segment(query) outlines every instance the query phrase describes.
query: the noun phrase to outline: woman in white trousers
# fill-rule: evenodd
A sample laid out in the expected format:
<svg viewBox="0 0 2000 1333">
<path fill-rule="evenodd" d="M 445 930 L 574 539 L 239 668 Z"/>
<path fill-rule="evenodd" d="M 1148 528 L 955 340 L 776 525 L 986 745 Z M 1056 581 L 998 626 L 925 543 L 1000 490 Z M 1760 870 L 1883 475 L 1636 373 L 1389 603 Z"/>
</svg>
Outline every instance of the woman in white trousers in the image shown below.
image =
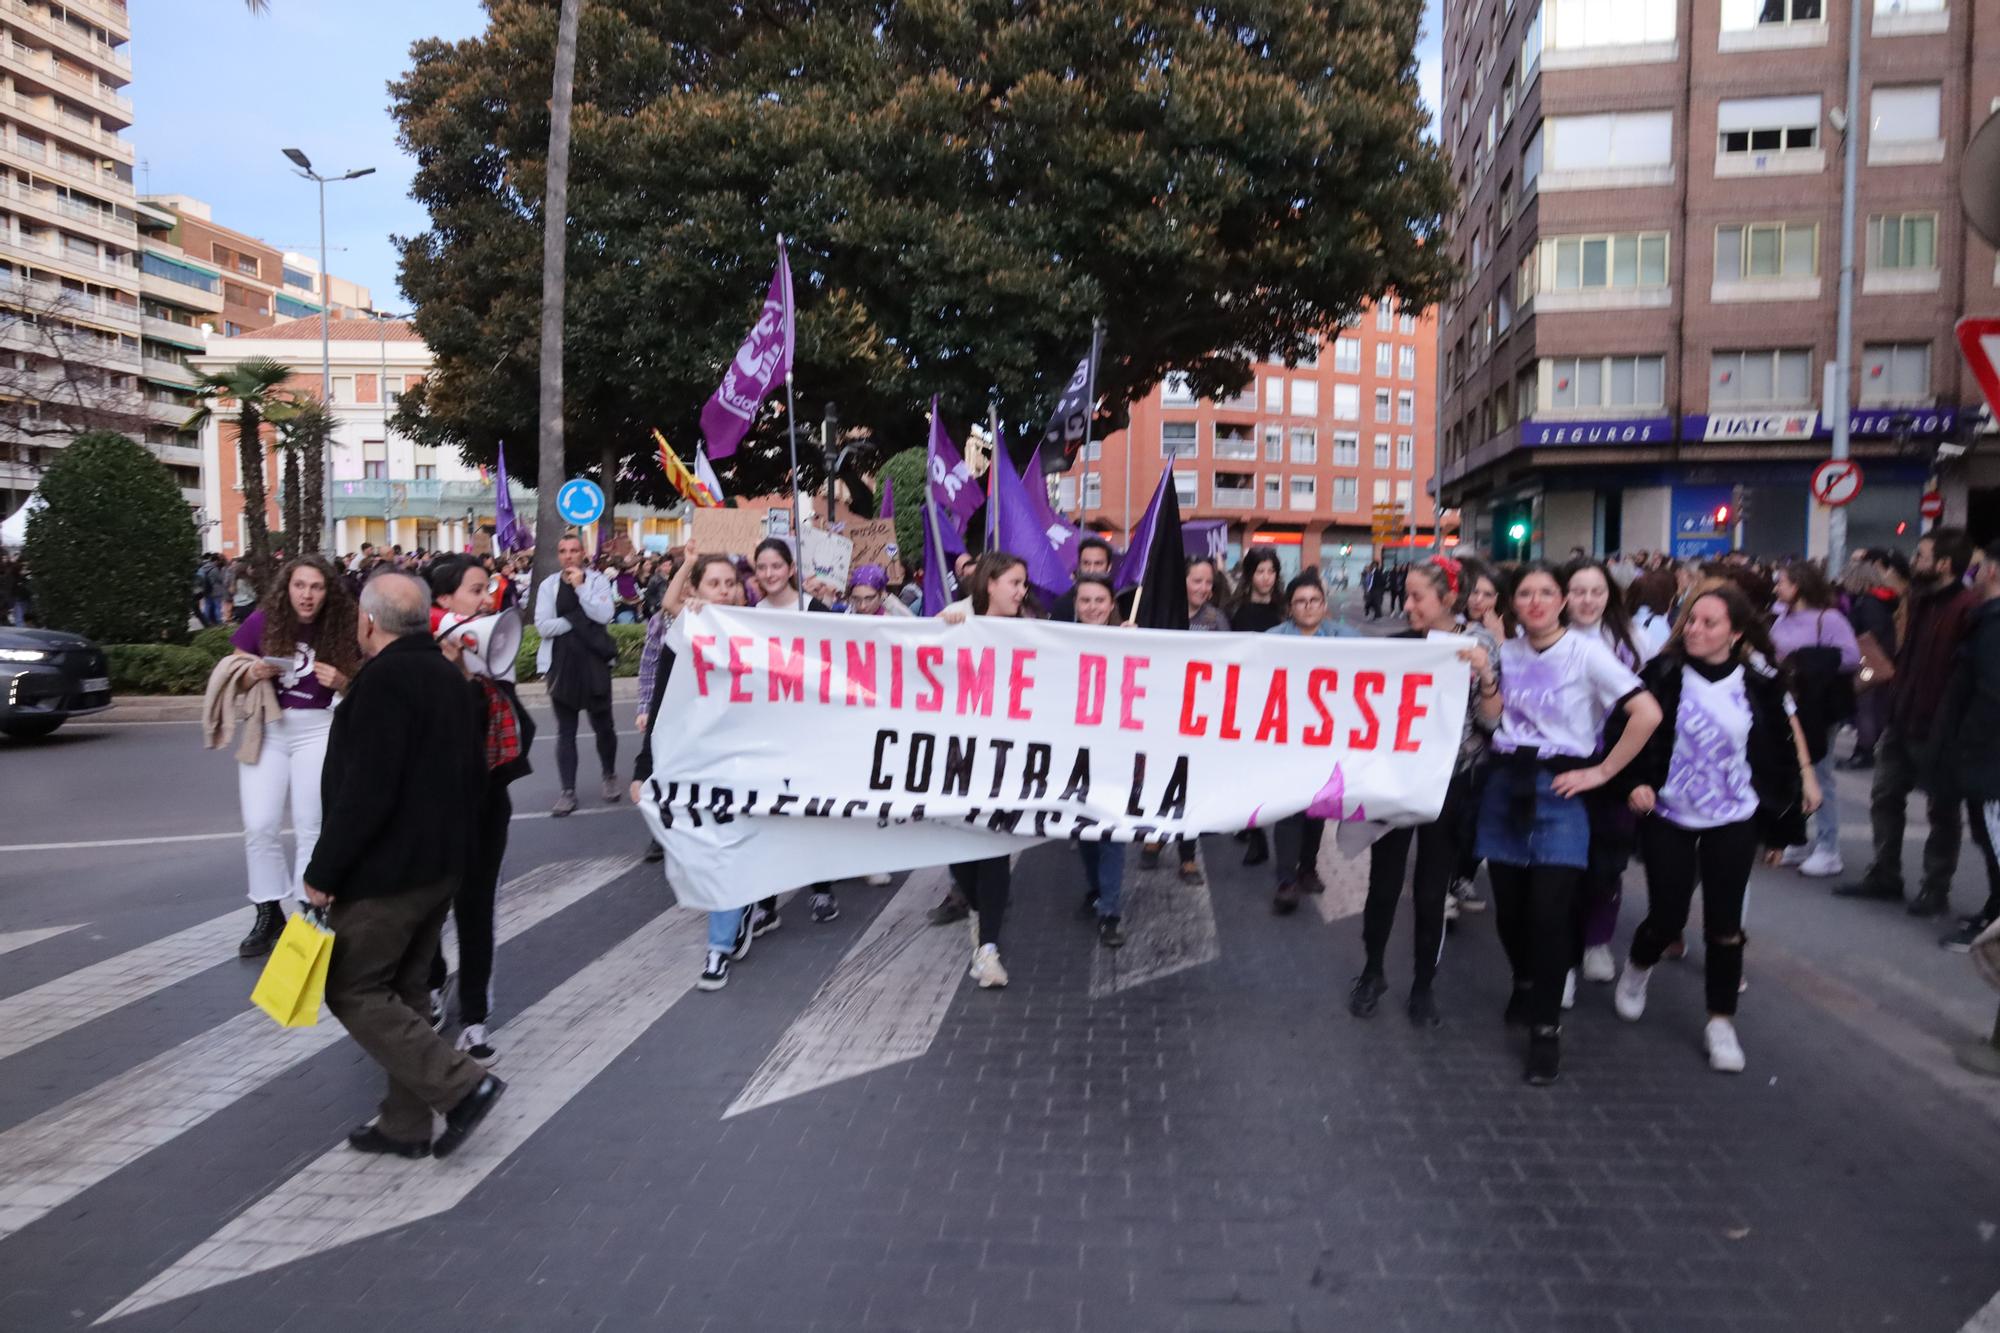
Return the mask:
<svg viewBox="0 0 2000 1333">
<path fill-rule="evenodd" d="M 316 844 L 320 821 L 320 780 L 333 708 L 359 663 L 355 602 L 330 564 L 320 557 L 302 557 L 286 563 L 260 607 L 245 618 L 231 639 L 237 653 L 256 660 L 245 675 L 254 681 L 272 680 L 281 707 L 278 718 L 266 724 L 256 761 L 239 765 L 239 798 L 244 822 L 247 892 L 257 914 L 239 949 L 241 957 L 266 954 L 284 929 L 284 900 L 300 896 L 301 876 Z M 282 832 L 286 813 L 290 813 L 296 856 L 288 862 Z"/>
</svg>

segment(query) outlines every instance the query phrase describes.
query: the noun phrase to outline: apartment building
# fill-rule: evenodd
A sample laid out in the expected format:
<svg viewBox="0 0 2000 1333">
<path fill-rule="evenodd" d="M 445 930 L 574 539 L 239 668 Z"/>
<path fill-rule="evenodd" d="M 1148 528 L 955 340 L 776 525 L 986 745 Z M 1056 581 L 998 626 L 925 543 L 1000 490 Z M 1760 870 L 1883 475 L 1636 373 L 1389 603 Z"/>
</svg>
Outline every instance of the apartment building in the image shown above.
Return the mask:
<svg viewBox="0 0 2000 1333">
<path fill-rule="evenodd" d="M 1452 241 L 1466 278 L 1443 312 L 1441 484 L 1445 504 L 1461 506 L 1470 543 L 1500 557 L 1588 548 L 1711 554 L 1734 545 L 1768 554 L 1825 551 L 1827 510 L 1810 498 L 1809 474 L 1828 454 L 1831 430 L 1820 409 L 1835 346 L 1844 132 L 1860 135 L 1850 432 L 1865 484 L 1849 513 L 1849 545 L 1914 543 L 1923 491 L 1943 488 L 1948 519 L 2000 536 L 2000 453 L 1951 333 L 1960 315 L 2000 312 L 2000 266 L 1960 217 L 1957 166 L 1969 136 L 2000 103 L 2000 30 L 1975 27 L 1971 0 L 1446 0 L 1443 132 L 1460 194 Z M 1849 4 L 1863 4 L 1859 124 L 1844 124 Z M 1972 444 L 1965 461 L 1938 464 L 1938 443 Z"/>
<path fill-rule="evenodd" d="M 7 0 L 0 4 L 0 511 L 13 512 L 32 493 L 40 470 L 77 430 L 105 427 L 132 430 L 141 419 L 137 385 L 141 362 L 132 146 L 123 134 L 132 124 L 132 103 L 120 90 L 130 82 L 129 23 L 123 0 Z M 198 480 L 188 459 L 169 460 L 187 496 L 198 495 Z"/>
<path fill-rule="evenodd" d="M 1288 573 L 1315 564 L 1333 575 L 1357 573 L 1378 550 L 1373 541 L 1375 506 L 1401 505 L 1403 537 L 1394 545 L 1407 548 L 1412 517 L 1419 545 L 1429 546 L 1437 526 L 1430 490 L 1434 463 L 1437 324 L 1435 312 L 1403 311 L 1390 301 L 1373 305 L 1323 341 L 1312 361 L 1295 367 L 1260 360 L 1252 384 L 1229 401 L 1199 400 L 1176 374 L 1132 407 L 1129 427 L 1089 446 L 1086 455 L 1058 483 L 1058 506 L 1075 515 L 1081 486 L 1083 521 L 1120 543 L 1171 466 L 1183 519 L 1225 519 L 1232 563 L 1249 545 L 1273 545 Z"/>
</svg>

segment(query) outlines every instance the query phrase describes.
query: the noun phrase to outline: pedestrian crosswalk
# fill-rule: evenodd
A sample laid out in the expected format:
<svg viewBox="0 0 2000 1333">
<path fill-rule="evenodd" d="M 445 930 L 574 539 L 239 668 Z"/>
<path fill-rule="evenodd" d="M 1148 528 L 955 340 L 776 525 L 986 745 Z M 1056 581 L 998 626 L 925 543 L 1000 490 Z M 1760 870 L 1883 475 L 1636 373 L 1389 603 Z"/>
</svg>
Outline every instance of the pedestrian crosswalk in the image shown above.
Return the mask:
<svg viewBox="0 0 2000 1333">
<path fill-rule="evenodd" d="M 452 1210 L 670 1011 L 692 987 L 707 931 L 704 915 L 668 908 L 581 965 L 496 1032 L 509 1092 L 464 1150 L 443 1162 L 374 1157 L 334 1145 L 276 1181 L 258 1180 L 249 1201 L 122 1299 L 116 1289 L 98 1293 L 112 1306 L 102 1323 Z M 248 1097 L 270 1094 L 286 1073 L 346 1040 L 330 1018 L 313 1028 L 281 1030 L 246 1005 L 239 1013 L 0 1132 L 0 1245 L 29 1227 L 57 1224 L 88 1191 L 132 1170 Z M 932 928 L 925 912 L 944 892 L 942 867 L 913 872 L 856 936 L 735 1098 L 715 1113 L 727 1119 L 925 1055 L 964 983 L 968 946 L 964 928 Z M 0 1001 L 0 1081 L 7 1059 L 234 959 L 244 914 L 234 910 Z M 1207 886 L 1131 872 L 1128 957 L 1102 962 L 1092 946 L 1090 994 L 1098 999 L 1212 960 L 1218 952 Z M 496 937 L 504 945 L 628 875 L 638 859 L 627 856 L 553 862 L 534 868 L 504 885 L 497 904 Z M 74 928 L 0 934 L 0 950 L 27 950 Z M 444 951 L 455 966 L 456 942 L 447 931 Z"/>
<path fill-rule="evenodd" d="M 0 955 L 16 951 L 78 929 L 84 923 L 74 923 L 69 925 L 0 933 Z"/>
</svg>

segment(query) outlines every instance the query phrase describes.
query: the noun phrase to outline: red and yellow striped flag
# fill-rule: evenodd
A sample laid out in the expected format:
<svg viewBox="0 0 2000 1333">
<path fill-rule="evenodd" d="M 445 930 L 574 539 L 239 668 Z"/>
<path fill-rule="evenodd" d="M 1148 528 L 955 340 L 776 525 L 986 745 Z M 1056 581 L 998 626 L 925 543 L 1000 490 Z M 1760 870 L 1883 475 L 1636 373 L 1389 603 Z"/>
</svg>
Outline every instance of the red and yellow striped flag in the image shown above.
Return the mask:
<svg viewBox="0 0 2000 1333">
<path fill-rule="evenodd" d="M 721 502 L 705 484 L 693 475 L 672 449 L 659 431 L 655 429 L 652 434 L 656 442 L 662 469 L 671 485 L 685 498 L 698 507 L 717 507 Z"/>
</svg>

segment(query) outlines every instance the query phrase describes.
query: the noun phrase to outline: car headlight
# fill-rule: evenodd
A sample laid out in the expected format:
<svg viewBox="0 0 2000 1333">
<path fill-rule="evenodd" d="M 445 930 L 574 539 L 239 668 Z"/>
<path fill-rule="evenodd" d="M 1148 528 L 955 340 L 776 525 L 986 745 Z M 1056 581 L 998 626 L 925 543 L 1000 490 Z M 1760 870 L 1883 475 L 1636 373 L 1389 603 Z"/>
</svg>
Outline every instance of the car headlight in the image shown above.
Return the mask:
<svg viewBox="0 0 2000 1333">
<path fill-rule="evenodd" d="M 52 655 L 45 650 L 0 648 L 0 662 L 12 662 L 25 663 L 45 661 Z"/>
</svg>

